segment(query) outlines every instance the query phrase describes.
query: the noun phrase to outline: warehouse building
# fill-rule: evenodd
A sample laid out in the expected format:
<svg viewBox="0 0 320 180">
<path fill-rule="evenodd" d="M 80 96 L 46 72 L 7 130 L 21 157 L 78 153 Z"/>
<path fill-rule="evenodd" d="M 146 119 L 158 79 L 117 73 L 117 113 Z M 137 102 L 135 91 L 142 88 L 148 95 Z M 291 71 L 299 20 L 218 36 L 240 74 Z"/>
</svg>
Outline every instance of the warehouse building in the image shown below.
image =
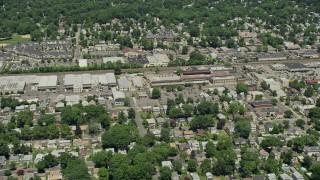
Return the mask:
<svg viewBox="0 0 320 180">
<path fill-rule="evenodd" d="M 51 75 L 53 76 L 41 76 L 39 79 L 39 84 L 37 86 L 37 90 L 40 91 L 48 91 L 48 90 L 52 91 L 56 91 L 57 87 L 57 79 L 58 79 L 56 75 Z"/>
<path fill-rule="evenodd" d="M 124 103 L 125 96 L 124 92 L 120 91 L 114 91 L 113 93 L 113 97 L 116 105 L 123 105 Z"/>
<path fill-rule="evenodd" d="M 165 54 L 155 54 L 152 56 L 147 56 L 148 64 L 148 66 L 168 66 L 169 61 L 170 61 L 167 55 Z"/>
<path fill-rule="evenodd" d="M 87 74 L 83 74 L 77 75 L 71 74 L 65 75 L 64 80 L 65 89 L 69 90 L 73 90 L 74 93 L 82 92 L 87 89 L 91 89 L 95 86 L 99 86 L 97 85 L 112 87 L 116 86 L 117 84 L 115 76 L 113 73 L 106 73 L 108 74 L 95 75 Z"/>
<path fill-rule="evenodd" d="M 13 93 L 24 92 L 25 90 L 26 85 L 30 85 L 30 89 L 32 90 L 43 91 L 47 91 L 56 90 L 57 88 L 57 76 L 42 76 L 30 75 L 26 75 L 24 76 L 8 76 L 0 77 L 0 92 L 5 93 Z"/>
<path fill-rule="evenodd" d="M 5 94 L 6 93 L 13 93 L 17 94 L 19 92 L 23 92 L 25 90 L 26 82 L 24 81 L 2 81 L 1 79 L 0 84 L 0 92 Z"/>
<path fill-rule="evenodd" d="M 299 63 L 284 63 L 287 68 L 288 71 L 291 72 L 304 72 L 309 71 L 309 68 L 303 64 Z"/>
<path fill-rule="evenodd" d="M 126 77 L 120 77 L 118 80 L 118 86 L 120 91 L 130 91 L 132 87 L 131 84 Z"/>
</svg>

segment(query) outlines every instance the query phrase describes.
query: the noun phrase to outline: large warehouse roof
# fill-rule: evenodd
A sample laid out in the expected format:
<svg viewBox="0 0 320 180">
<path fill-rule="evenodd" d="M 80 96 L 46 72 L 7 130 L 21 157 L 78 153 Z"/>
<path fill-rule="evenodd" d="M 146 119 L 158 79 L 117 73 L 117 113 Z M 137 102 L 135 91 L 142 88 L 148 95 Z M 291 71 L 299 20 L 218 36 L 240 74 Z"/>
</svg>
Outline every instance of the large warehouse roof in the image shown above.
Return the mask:
<svg viewBox="0 0 320 180">
<path fill-rule="evenodd" d="M 57 86 L 57 77 L 56 75 L 52 75 L 50 76 L 41 76 L 39 81 L 38 88 L 42 88 L 51 87 Z"/>
<path fill-rule="evenodd" d="M 96 75 L 86 74 L 82 74 L 78 75 L 70 74 L 65 75 L 64 81 L 66 86 L 77 85 L 77 84 L 84 85 L 104 84 L 104 85 L 117 83 L 116 82 L 116 79 L 114 73 L 109 73 L 105 74 Z"/>
</svg>

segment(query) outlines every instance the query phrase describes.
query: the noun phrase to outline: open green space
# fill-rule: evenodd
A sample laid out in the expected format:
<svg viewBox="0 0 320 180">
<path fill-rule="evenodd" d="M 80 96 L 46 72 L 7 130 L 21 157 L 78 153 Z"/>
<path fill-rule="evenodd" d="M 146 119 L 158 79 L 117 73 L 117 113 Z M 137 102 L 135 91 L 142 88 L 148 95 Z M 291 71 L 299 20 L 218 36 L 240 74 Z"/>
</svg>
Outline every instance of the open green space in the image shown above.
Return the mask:
<svg viewBox="0 0 320 180">
<path fill-rule="evenodd" d="M 24 35 L 13 34 L 11 39 L 4 40 L 0 40 L 0 44 L 6 44 L 11 45 L 20 43 L 28 41 L 30 41 L 30 38 L 26 38 L 22 36 Z"/>
</svg>

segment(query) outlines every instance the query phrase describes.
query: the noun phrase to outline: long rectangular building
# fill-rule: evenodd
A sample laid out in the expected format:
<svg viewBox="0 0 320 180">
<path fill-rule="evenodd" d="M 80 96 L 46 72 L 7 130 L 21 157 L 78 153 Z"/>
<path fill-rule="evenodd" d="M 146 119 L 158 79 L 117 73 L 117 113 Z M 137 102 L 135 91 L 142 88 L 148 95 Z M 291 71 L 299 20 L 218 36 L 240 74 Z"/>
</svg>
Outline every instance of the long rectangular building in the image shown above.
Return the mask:
<svg viewBox="0 0 320 180">
<path fill-rule="evenodd" d="M 69 74 L 65 75 L 64 80 L 65 89 L 69 89 L 74 91 L 72 92 L 81 92 L 85 89 L 90 89 L 94 86 L 100 85 L 102 86 L 106 86 L 113 87 L 117 85 L 117 82 L 114 74 L 112 73 L 109 73 L 105 74 L 96 75 L 86 74 L 79 74 L 81 75 Z"/>
<path fill-rule="evenodd" d="M 14 93 L 23 92 L 25 89 L 26 85 L 30 85 L 31 89 L 32 90 L 43 91 L 52 90 L 56 90 L 58 82 L 57 81 L 57 76 L 53 75 L 49 76 L 42 76 L 30 75 L 27 75 L 23 76 L 6 76 L 0 77 L 0 92 L 5 93 Z"/>
</svg>

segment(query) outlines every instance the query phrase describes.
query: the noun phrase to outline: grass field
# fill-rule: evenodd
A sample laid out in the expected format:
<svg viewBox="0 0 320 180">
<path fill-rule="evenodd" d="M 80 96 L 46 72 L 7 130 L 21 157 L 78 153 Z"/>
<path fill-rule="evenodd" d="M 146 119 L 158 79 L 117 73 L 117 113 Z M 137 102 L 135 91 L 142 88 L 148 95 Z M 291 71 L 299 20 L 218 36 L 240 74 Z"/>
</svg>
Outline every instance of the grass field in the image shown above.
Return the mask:
<svg viewBox="0 0 320 180">
<path fill-rule="evenodd" d="M 0 44 L 5 44 L 9 45 L 21 43 L 26 41 L 30 41 L 30 36 L 24 35 L 13 34 L 12 38 L 7 40 L 0 41 Z"/>
</svg>

